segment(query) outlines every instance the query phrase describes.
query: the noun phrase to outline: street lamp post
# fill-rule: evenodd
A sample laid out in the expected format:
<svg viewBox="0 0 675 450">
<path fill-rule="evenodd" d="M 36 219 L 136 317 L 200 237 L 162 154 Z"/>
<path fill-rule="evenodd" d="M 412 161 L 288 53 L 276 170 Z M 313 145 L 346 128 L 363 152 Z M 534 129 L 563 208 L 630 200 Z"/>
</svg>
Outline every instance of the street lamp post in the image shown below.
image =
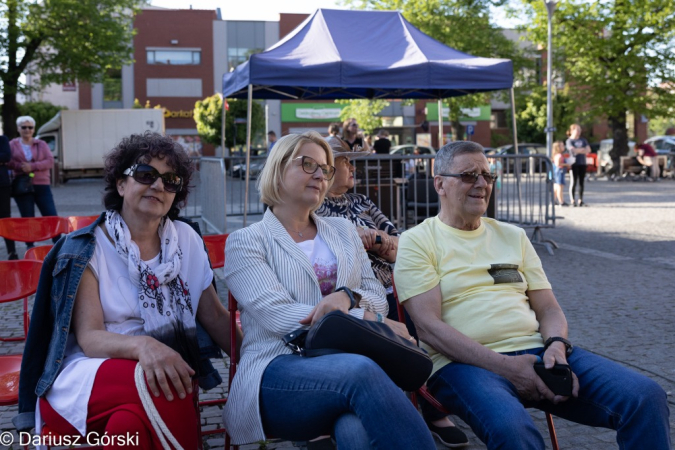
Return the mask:
<svg viewBox="0 0 675 450">
<path fill-rule="evenodd" d="M 547 124 L 546 133 L 547 155 L 550 159 L 552 155 L 553 133 L 555 130 L 553 126 L 552 95 L 552 18 L 558 0 L 544 0 L 548 14 L 548 32 L 547 55 Z"/>
</svg>

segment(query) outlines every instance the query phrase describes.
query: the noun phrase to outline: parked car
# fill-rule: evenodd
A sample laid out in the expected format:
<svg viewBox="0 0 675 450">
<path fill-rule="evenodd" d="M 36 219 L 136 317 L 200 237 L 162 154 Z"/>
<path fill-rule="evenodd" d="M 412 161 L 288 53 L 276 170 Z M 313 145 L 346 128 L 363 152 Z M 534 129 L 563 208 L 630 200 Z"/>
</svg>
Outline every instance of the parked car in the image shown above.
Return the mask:
<svg viewBox="0 0 675 450">
<path fill-rule="evenodd" d="M 546 145 L 534 143 L 518 143 L 518 150 L 520 155 L 546 155 Z M 488 151 L 486 156 L 515 155 L 515 148 L 513 144 L 508 144 L 496 148 L 489 152 Z M 515 165 L 513 160 L 503 161 L 504 172 L 509 173 L 513 173 Z M 521 171 L 524 172 L 528 171 L 529 158 L 524 158 L 522 161 L 522 166 Z M 538 166 L 535 171 L 540 172 Z"/>
<path fill-rule="evenodd" d="M 646 140 L 645 142 L 653 146 L 658 154 L 662 154 L 675 153 L 675 136 L 655 136 Z"/>
<path fill-rule="evenodd" d="M 418 146 L 410 144 L 405 145 L 401 145 L 395 146 L 391 148 L 389 153 L 392 155 L 409 155 L 413 154 L 415 148 L 420 148 L 420 154 L 424 155 L 425 154 L 430 154 L 435 155 L 436 151 L 434 148 L 425 146 Z"/>
</svg>

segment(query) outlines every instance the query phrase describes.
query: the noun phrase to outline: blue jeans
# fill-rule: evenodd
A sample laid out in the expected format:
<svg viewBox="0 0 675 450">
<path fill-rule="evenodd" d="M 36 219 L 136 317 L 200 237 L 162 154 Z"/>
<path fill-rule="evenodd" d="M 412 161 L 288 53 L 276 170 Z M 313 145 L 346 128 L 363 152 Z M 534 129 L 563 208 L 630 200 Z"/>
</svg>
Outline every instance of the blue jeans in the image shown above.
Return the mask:
<svg viewBox="0 0 675 450">
<path fill-rule="evenodd" d="M 436 449 L 434 441 L 427 427 L 414 406 L 379 366 L 367 357 L 353 354 L 337 354 L 310 358 L 294 355 L 282 355 L 274 359 L 265 370 L 260 389 L 260 409 L 264 431 L 270 436 L 287 440 L 302 441 L 329 434 L 334 436 L 340 449 L 358 450 L 365 449 Z"/>
<path fill-rule="evenodd" d="M 670 450 L 669 411 L 665 392 L 656 382 L 609 360 L 576 347 L 567 361 L 579 380 L 579 395 L 557 405 L 547 401 L 523 405 L 513 384 L 497 374 L 475 366 L 459 363 L 450 363 L 435 373 L 427 383 L 429 389 L 438 401 L 469 424 L 476 435 L 491 449 L 545 449 L 544 441 L 524 407 L 533 407 L 574 422 L 591 426 L 609 428 L 617 431 L 617 440 L 620 449 L 631 449 Z M 524 351 L 504 353 L 508 355 L 529 354 L 543 356 L 543 347 Z M 423 406 L 426 416 L 428 404 Z"/>
<path fill-rule="evenodd" d="M 16 203 L 22 217 L 35 217 L 35 206 L 37 206 L 42 216 L 58 216 L 54 202 L 51 189 L 49 185 L 34 185 L 34 193 L 14 197 Z M 60 237 L 60 235 L 52 239 L 53 243 L 56 243 Z M 25 244 L 29 247 L 33 246 L 33 242 L 28 242 Z"/>
</svg>

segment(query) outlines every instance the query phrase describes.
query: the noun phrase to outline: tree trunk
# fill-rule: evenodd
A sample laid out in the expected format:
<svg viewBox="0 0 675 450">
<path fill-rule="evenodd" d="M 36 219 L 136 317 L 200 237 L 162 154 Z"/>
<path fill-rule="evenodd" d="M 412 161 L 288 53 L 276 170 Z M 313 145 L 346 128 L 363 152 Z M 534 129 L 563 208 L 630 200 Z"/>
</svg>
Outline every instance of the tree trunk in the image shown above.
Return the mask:
<svg viewBox="0 0 675 450">
<path fill-rule="evenodd" d="M 1 107 L 1 113 L 3 128 L 3 132 L 10 140 L 18 136 L 18 132 L 16 124 L 16 119 L 18 118 L 19 114 L 16 98 L 16 94 L 11 92 L 7 89 L 4 93 L 3 98 L 4 102 Z"/>
<path fill-rule="evenodd" d="M 626 111 L 622 111 L 621 113 L 609 116 L 608 119 L 612 132 L 613 142 L 613 146 L 610 154 L 613 164 L 610 174 L 618 174 L 620 171 L 620 157 L 628 155 L 628 138 L 626 126 Z"/>
<path fill-rule="evenodd" d="M 464 126 L 461 125 L 459 121 L 452 120 L 451 123 L 451 127 L 454 140 L 458 141 L 460 140 L 464 140 Z"/>
</svg>

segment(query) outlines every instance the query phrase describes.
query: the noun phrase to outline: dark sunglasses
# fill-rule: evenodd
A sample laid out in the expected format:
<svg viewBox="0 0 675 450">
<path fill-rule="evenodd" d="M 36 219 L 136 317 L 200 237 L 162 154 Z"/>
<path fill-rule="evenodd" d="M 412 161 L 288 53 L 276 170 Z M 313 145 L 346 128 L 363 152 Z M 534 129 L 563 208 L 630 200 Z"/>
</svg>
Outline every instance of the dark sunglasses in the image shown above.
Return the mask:
<svg viewBox="0 0 675 450">
<path fill-rule="evenodd" d="M 34 129 L 34 126 L 21 126 L 21 129 L 26 130 L 30 130 Z"/>
<path fill-rule="evenodd" d="M 460 178 L 462 182 L 470 184 L 475 184 L 479 176 L 482 176 L 487 184 L 493 184 L 498 179 L 498 175 L 490 173 L 485 172 L 481 173 L 469 172 L 462 172 L 464 173 L 452 174 L 438 174 L 438 176 L 456 177 Z"/>
<path fill-rule="evenodd" d="M 335 173 L 335 167 L 325 164 L 320 164 L 312 158 L 308 156 L 299 156 L 293 160 L 301 159 L 301 165 L 304 172 L 308 174 L 314 174 L 316 170 L 320 168 L 326 181 L 330 181 L 333 177 Z"/>
<path fill-rule="evenodd" d="M 159 178 L 161 178 L 165 189 L 167 192 L 174 193 L 179 192 L 182 188 L 183 181 L 181 177 L 175 173 L 169 172 L 161 174 L 153 167 L 147 164 L 135 164 L 124 171 L 123 174 L 128 176 L 132 176 L 134 180 L 142 184 L 151 185 Z"/>
</svg>

